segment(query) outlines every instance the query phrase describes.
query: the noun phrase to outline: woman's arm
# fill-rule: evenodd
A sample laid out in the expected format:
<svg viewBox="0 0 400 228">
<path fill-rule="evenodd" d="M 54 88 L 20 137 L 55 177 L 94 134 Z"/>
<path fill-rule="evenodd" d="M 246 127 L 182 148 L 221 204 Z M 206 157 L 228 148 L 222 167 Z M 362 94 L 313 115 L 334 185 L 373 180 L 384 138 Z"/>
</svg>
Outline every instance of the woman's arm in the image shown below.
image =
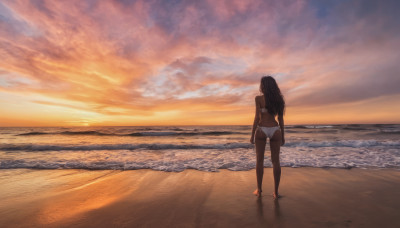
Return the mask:
<svg viewBox="0 0 400 228">
<path fill-rule="evenodd" d="M 281 145 L 283 146 L 285 144 L 284 129 L 284 122 L 283 115 L 278 115 L 278 120 L 280 127 L 282 135 L 282 141 Z"/>
<path fill-rule="evenodd" d="M 254 144 L 255 143 L 254 140 L 256 128 L 259 121 L 259 108 L 257 102 L 257 97 L 255 97 L 255 104 L 256 108 L 255 111 L 255 115 L 252 129 L 252 133 L 250 141 L 250 143 Z"/>
</svg>

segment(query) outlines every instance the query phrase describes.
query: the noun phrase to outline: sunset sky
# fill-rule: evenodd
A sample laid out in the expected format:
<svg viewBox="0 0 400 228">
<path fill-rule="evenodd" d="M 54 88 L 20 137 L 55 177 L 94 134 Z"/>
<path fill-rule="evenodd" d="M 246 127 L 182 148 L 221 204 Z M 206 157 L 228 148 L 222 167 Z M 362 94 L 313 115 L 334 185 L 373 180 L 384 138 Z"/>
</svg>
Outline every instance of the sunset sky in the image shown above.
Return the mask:
<svg viewBox="0 0 400 228">
<path fill-rule="evenodd" d="M 287 107 L 285 118 L 286 124 L 384 123 L 400 123 L 400 0 L 325 0 L 303 1 L 299 0 L 251 1 L 238 0 L 160 1 L 149 0 L 137 1 L 51 1 L 34 1 L 0 0 L 0 126 L 18 126 L 177 125 L 252 124 L 254 116 L 254 97 L 259 94 L 258 88 L 261 76 L 269 74 L 275 77 L 286 99 Z"/>
</svg>

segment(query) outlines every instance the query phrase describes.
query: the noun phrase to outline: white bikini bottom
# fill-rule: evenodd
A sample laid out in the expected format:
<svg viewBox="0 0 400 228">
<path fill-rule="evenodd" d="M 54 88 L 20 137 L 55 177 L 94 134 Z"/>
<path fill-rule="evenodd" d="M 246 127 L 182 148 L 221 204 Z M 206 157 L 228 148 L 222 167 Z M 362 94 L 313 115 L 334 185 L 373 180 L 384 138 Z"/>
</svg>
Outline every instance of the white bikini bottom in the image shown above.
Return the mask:
<svg viewBox="0 0 400 228">
<path fill-rule="evenodd" d="M 263 131 L 268 138 L 271 138 L 274 134 L 276 130 L 280 129 L 280 126 L 269 127 L 257 126 L 259 128 Z"/>
</svg>

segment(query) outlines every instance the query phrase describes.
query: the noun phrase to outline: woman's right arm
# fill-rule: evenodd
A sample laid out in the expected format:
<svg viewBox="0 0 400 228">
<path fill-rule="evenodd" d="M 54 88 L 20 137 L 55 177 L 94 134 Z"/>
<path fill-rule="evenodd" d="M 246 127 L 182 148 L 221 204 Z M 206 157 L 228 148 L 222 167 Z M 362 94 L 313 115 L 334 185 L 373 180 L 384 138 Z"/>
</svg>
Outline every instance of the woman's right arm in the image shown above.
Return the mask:
<svg viewBox="0 0 400 228">
<path fill-rule="evenodd" d="M 284 122 L 283 115 L 278 115 L 278 120 L 280 127 L 282 135 L 282 141 L 281 145 L 282 147 L 285 143 L 284 130 Z"/>
</svg>

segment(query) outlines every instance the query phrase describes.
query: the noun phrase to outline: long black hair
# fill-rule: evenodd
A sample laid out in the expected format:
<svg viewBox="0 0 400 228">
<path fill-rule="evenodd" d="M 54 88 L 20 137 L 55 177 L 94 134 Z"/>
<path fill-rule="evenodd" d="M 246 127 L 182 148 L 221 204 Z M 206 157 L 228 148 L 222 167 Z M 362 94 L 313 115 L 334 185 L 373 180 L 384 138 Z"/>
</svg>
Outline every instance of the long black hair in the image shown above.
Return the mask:
<svg viewBox="0 0 400 228">
<path fill-rule="evenodd" d="M 265 100 L 265 106 L 270 114 L 274 116 L 279 115 L 283 115 L 285 110 L 285 103 L 284 98 L 275 80 L 272 76 L 264 76 L 261 78 L 260 87 L 260 92 L 262 92 L 264 96 Z"/>
</svg>

